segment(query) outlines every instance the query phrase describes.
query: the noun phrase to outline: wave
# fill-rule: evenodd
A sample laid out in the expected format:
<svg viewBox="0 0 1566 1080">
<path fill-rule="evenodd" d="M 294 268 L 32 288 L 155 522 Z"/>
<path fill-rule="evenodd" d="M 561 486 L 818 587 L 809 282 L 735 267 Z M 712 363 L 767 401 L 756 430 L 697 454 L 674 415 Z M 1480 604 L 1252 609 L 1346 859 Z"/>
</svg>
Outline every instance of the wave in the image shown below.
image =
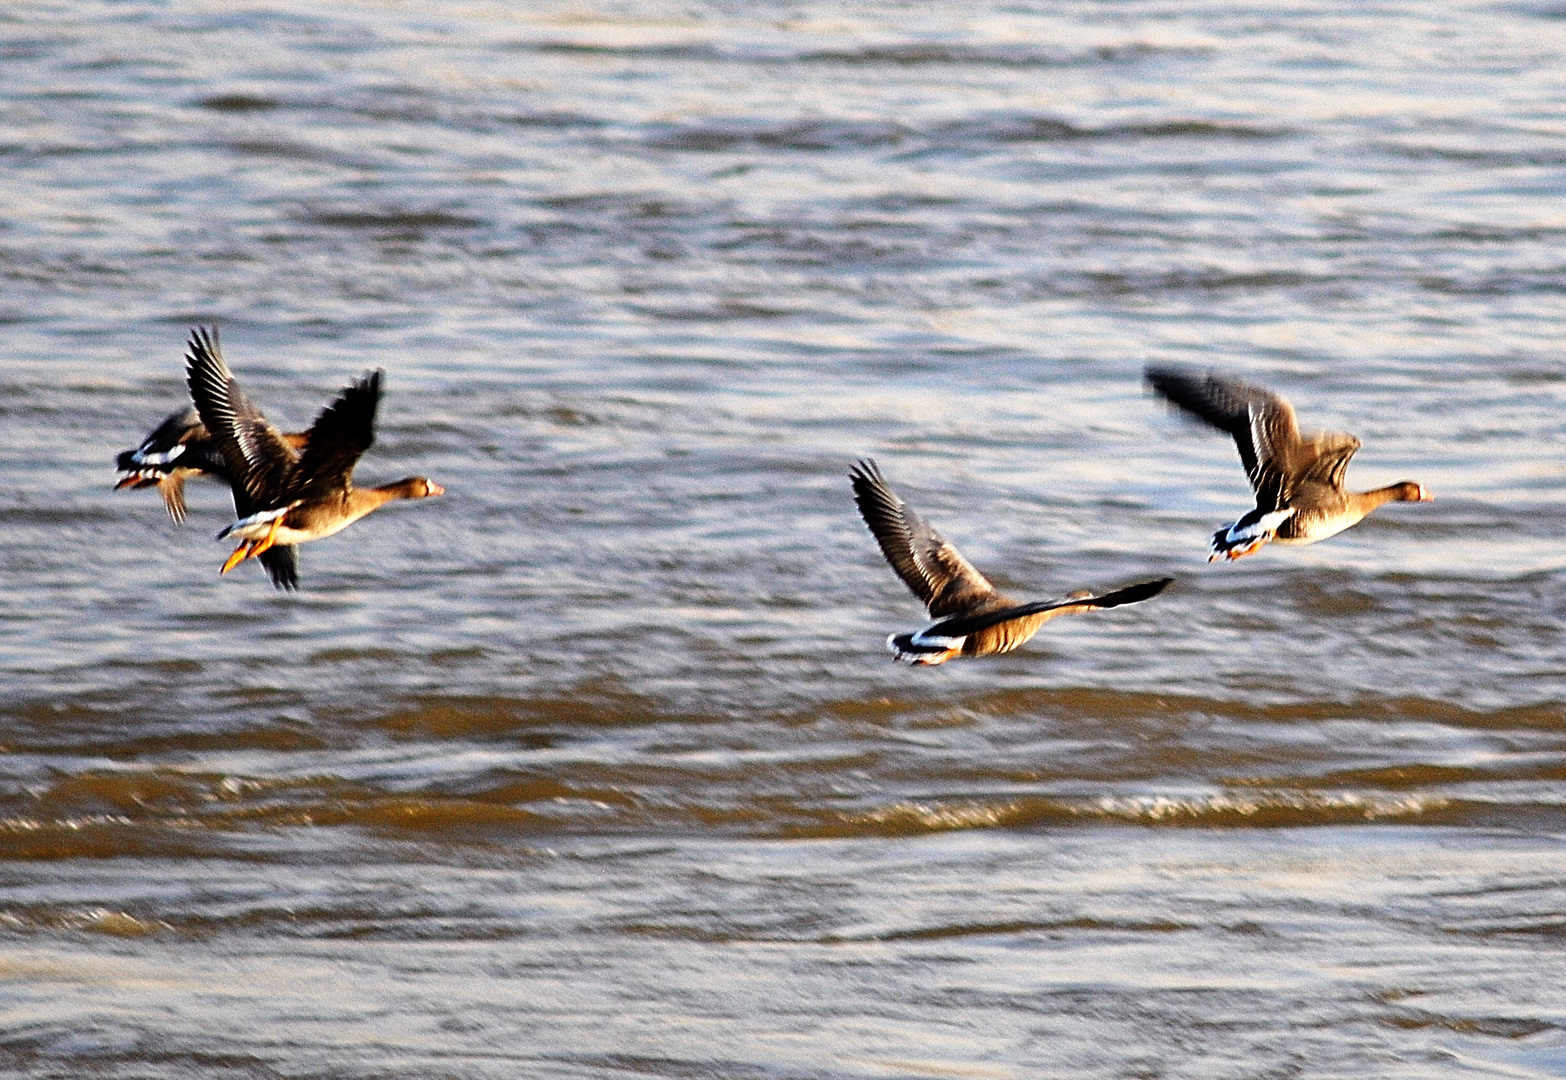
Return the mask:
<svg viewBox="0 0 1566 1080">
<path fill-rule="evenodd" d="M 740 117 L 712 119 L 697 123 L 655 126 L 646 129 L 645 142 L 660 149 L 712 152 L 750 147 L 814 151 L 896 147 L 917 143 L 928 149 L 947 150 L 1028 142 L 1103 141 L 1133 141 L 1173 139 L 1273 140 L 1289 134 L 1285 129 L 1192 118 L 1177 118 L 1093 127 L 1080 126 L 1055 117 L 1026 114 L 978 116 L 919 128 L 895 121 L 816 118 L 781 121 Z"/>
<path fill-rule="evenodd" d="M 0 857 L 27 860 L 130 855 L 206 855 L 233 848 L 241 836 L 260 831 L 344 828 L 407 838 L 428 837 L 456 845 L 591 833 L 656 836 L 718 834 L 780 839 L 896 838 L 975 830 L 1107 826 L 1268 829 L 1375 824 L 1457 825 L 1566 822 L 1566 804 L 1553 794 L 1557 779 L 1547 776 L 1534 783 L 1463 788 L 1463 774 L 1432 769 L 1423 786 L 1405 769 L 1391 770 L 1393 786 L 1337 787 L 1323 781 L 1251 786 L 1223 785 L 1199 793 L 1179 791 L 1176 781 L 1143 781 L 1138 792 L 1088 790 L 1070 794 L 1026 793 L 1000 796 L 878 797 L 876 791 L 910 786 L 874 754 L 733 770 L 636 762 L 561 766 L 559 776 L 497 768 L 404 792 L 412 776 L 362 779 L 317 775 L 288 779 L 197 773 L 161 768 L 78 773 L 13 803 L 11 816 L 0 818 Z"/>
<path fill-rule="evenodd" d="M 852 48 L 804 49 L 800 50 L 728 47 L 705 41 L 685 41 L 649 44 L 610 44 L 548 39 L 512 42 L 510 50 L 566 57 L 603 57 L 620 59 L 767 65 L 790 64 L 899 68 L 929 66 L 1025 68 L 1047 68 L 1137 64 L 1151 59 L 1207 56 L 1211 50 L 1188 46 L 1168 46 L 1138 41 L 1068 48 L 1021 44 L 993 44 L 922 42 L 896 42 Z"/>
<path fill-rule="evenodd" d="M 827 816 L 812 824 L 783 830 L 789 838 L 899 837 L 976 829 L 1006 828 L 1021 829 L 1063 825 L 1112 824 L 1214 828 L 1281 828 L 1379 822 L 1450 823 L 1458 806 L 1457 800 L 1430 795 L 1339 792 L 1276 791 L 1272 792 L 1220 792 L 1202 796 L 1144 795 L 1112 795 L 1076 798 L 1027 797 L 993 802 L 900 802 L 861 812 Z"/>
</svg>

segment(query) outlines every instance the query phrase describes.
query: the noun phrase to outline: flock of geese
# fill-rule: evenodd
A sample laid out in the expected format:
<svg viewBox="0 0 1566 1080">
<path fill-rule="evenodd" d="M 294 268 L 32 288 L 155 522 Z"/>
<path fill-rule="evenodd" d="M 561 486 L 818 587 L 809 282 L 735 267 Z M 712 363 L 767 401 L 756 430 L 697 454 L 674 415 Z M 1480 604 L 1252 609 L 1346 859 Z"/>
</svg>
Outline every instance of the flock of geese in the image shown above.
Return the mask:
<svg viewBox="0 0 1566 1080">
<path fill-rule="evenodd" d="M 118 455 L 119 488 L 156 486 L 174 523 L 185 520 L 184 482 L 194 476 L 210 476 L 230 485 L 237 519 L 216 535 L 240 541 L 219 572 L 224 573 L 251 557 L 259 560 L 279 589 L 297 589 L 296 545 L 335 534 L 390 501 L 442 495 L 443 487 L 419 475 L 375 488 L 356 488 L 351 480 L 357 462 L 372 444 L 383 371 L 371 371 L 344 389 L 304 432 L 282 434 L 246 397 L 223 359 L 216 329 L 194 328 L 185 360 L 191 406 L 168 416 L 137 447 Z M 1335 535 L 1390 501 L 1432 501 L 1424 486 L 1409 480 L 1361 493 L 1344 490 L 1344 472 L 1361 442 L 1349 433 L 1300 433 L 1291 404 L 1264 388 L 1215 372 L 1151 365 L 1145 370 L 1146 383 L 1171 404 L 1233 437 L 1256 497 L 1256 507 L 1212 534 L 1208 560 L 1242 558 L 1268 543 L 1309 544 Z M 1149 580 L 1101 594 L 1078 590 L 1061 599 L 1019 603 L 1005 596 L 894 492 L 872 459 L 858 461 L 849 474 L 857 507 L 889 564 L 937 621 L 919 631 L 889 636 L 887 646 L 897 659 L 920 666 L 1008 652 L 1028 641 L 1051 618 L 1140 602 L 1160 593 L 1173 578 Z"/>
</svg>

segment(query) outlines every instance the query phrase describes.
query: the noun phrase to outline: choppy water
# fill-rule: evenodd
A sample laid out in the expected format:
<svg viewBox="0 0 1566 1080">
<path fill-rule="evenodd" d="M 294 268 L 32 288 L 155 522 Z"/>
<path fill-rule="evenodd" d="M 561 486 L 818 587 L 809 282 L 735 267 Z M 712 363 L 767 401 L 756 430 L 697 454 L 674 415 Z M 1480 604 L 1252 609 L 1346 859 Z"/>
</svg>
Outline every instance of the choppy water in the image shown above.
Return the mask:
<svg viewBox="0 0 1566 1080">
<path fill-rule="evenodd" d="M 1566 315 L 1566 8 L 1548 3 L 1218 5 L 1172 2 L 1026 5 L 420 4 L 38 4 L 0 18 L 0 1071 L 43 1077 L 1413 1077 L 1566 1074 L 1566 373 L 1559 342 Z M 193 484 L 189 527 L 173 528 L 150 492 L 112 492 L 112 459 L 182 400 L 182 341 L 196 321 L 220 323 L 229 362 L 274 421 L 296 428 L 365 367 L 388 370 L 379 434 L 360 481 L 428 474 L 448 496 L 389 509 L 301 553 L 302 591 L 277 594 L 252 563 L 219 580 L 227 494 Z M 1233 445 L 1172 416 L 1140 389 L 1145 361 L 1222 365 L 1290 395 L 1306 424 L 1358 433 L 1355 486 L 1418 478 L 1439 501 L 1391 508 L 1328 543 L 1207 567 L 1205 535 L 1249 505 Z M 845 470 L 864 454 L 973 561 L 1024 597 L 1174 574 L 1178 584 L 1152 603 L 1053 624 L 1017 654 L 917 672 L 891 664 L 881 641 L 921 618 L 853 512 Z"/>
</svg>

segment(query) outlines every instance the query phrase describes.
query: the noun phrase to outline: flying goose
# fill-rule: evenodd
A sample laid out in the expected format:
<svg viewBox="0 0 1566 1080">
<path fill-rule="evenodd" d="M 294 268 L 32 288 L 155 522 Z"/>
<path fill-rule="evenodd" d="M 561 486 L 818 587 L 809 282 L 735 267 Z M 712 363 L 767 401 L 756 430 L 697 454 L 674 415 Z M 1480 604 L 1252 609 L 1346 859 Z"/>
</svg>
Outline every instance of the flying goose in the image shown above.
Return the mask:
<svg viewBox="0 0 1566 1080">
<path fill-rule="evenodd" d="M 1097 596 L 1085 589 L 1061 599 L 1019 604 L 995 590 L 992 584 L 893 491 L 872 459 L 859 461 L 849 473 L 858 508 L 889 564 L 938 621 L 914 633 L 892 634 L 886 644 L 896 658 L 914 665 L 936 665 L 959 656 L 976 657 L 1008 652 L 1027 642 L 1045 622 L 1060 615 L 1086 612 L 1142 601 L 1158 595 L 1173 579 L 1150 580 Z"/>
<path fill-rule="evenodd" d="M 1306 544 L 1325 539 L 1354 525 L 1372 511 L 1391 501 L 1428 502 L 1434 499 L 1421 484 L 1409 480 L 1361 493 L 1344 491 L 1343 482 L 1347 463 L 1362 444 L 1354 435 L 1333 432 L 1299 433 L 1293 408 L 1284 398 L 1259 386 L 1213 371 L 1201 372 L 1175 366 L 1149 365 L 1145 370 L 1146 383 L 1175 406 L 1233 437 L 1256 496 L 1257 506 L 1238 520 L 1215 531 L 1209 542 L 1209 562 L 1221 557 L 1232 560 L 1251 554 L 1270 541 L 1286 544 Z"/>
<path fill-rule="evenodd" d="M 409 477 L 392 484 L 366 489 L 354 488 L 351 478 L 356 463 L 373 442 L 373 428 L 383 372 L 374 370 L 348 386 L 314 420 L 301 451 L 271 425 L 243 393 L 223 359 L 215 330 L 194 329 L 187 356 L 187 383 L 198 414 L 221 453 L 231 480 L 237 520 L 217 534 L 219 539 L 233 535 L 242 541 L 220 570 L 225 573 L 247 558 L 259 557 L 280 589 L 297 587 L 294 545 L 334 534 L 389 501 L 442 495 L 444 488 L 422 477 Z"/>
</svg>

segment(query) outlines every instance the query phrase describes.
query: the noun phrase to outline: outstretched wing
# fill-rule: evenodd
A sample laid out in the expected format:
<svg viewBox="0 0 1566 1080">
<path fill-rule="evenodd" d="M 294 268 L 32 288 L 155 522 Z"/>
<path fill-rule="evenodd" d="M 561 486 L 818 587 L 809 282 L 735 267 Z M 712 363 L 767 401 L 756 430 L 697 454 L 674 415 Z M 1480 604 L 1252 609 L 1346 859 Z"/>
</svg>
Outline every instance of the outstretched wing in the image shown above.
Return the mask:
<svg viewBox="0 0 1566 1080">
<path fill-rule="evenodd" d="M 933 618 L 968 613 L 987 604 L 1003 605 L 1007 602 L 980 572 L 900 499 L 886 482 L 873 460 L 865 459 L 851 469 L 850 477 L 860 513 L 876 539 L 886 559 L 911 590 L 924 602 Z"/>
<path fill-rule="evenodd" d="M 358 460 L 372 444 L 383 371 L 375 370 L 346 387 L 338 397 L 318 415 L 307 434 L 305 447 L 289 474 L 284 502 L 319 497 L 347 487 Z"/>
<path fill-rule="evenodd" d="M 1233 437 L 1259 505 L 1265 510 L 1276 510 L 1287 501 L 1300 444 L 1294 409 L 1285 399 L 1261 387 L 1214 372 L 1198 372 L 1178 367 L 1150 365 L 1145 369 L 1145 380 L 1153 389 L 1182 410 Z"/>
<path fill-rule="evenodd" d="M 1343 489 L 1345 471 L 1350 460 L 1362 444 L 1355 436 L 1344 433 L 1321 432 L 1309 437 L 1301 442 L 1296 455 L 1300 465 L 1299 480 L 1319 482 L 1339 491 Z"/>
<path fill-rule="evenodd" d="M 1094 611 L 1143 601 L 1158 595 L 1172 582 L 1173 578 L 1162 578 L 1139 583 L 1104 594 L 1095 595 L 1089 592 L 1077 593 L 1062 599 L 1031 602 L 972 615 L 961 615 L 945 619 L 921 631 L 919 636 L 958 638 L 971 636 L 1005 623 L 1027 620 L 1027 636 L 1031 636 L 1043 623 L 1056 616 Z"/>
<path fill-rule="evenodd" d="M 222 358 L 216 329 L 195 328 L 192 332 L 187 359 L 187 382 L 194 406 L 226 463 L 238 506 L 241 493 L 254 510 L 274 508 L 298 454 L 245 396 Z"/>
</svg>

